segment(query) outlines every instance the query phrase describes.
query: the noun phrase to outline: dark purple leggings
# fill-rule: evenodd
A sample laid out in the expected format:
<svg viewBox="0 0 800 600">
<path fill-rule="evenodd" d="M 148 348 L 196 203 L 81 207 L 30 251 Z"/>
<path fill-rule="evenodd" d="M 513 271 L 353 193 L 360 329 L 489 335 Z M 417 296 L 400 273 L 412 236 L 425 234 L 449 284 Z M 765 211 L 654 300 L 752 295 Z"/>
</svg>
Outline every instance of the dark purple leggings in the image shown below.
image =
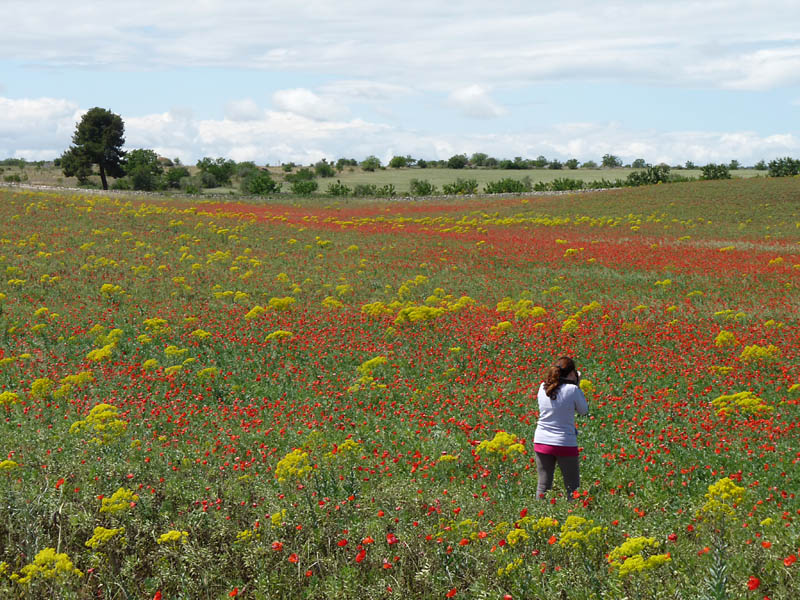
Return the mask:
<svg viewBox="0 0 800 600">
<path fill-rule="evenodd" d="M 537 491 L 537 498 L 544 500 L 547 491 L 552 488 L 556 463 L 558 465 L 563 477 L 568 499 L 572 499 L 572 493 L 577 490 L 580 484 L 579 464 L 580 456 L 558 456 L 536 452 L 535 457 L 538 478 Z"/>
</svg>

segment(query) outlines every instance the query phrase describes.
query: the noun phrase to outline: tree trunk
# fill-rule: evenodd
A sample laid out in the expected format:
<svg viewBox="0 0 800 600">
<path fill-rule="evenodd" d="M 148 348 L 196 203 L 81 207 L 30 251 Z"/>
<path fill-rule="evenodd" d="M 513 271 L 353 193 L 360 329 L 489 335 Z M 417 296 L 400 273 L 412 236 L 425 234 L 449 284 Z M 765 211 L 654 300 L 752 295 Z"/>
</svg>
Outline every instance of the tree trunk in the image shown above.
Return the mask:
<svg viewBox="0 0 800 600">
<path fill-rule="evenodd" d="M 102 163 L 103 162 L 99 163 L 99 168 L 102 185 L 102 186 L 104 190 L 108 190 L 108 185 L 107 181 L 104 167 Z"/>
</svg>

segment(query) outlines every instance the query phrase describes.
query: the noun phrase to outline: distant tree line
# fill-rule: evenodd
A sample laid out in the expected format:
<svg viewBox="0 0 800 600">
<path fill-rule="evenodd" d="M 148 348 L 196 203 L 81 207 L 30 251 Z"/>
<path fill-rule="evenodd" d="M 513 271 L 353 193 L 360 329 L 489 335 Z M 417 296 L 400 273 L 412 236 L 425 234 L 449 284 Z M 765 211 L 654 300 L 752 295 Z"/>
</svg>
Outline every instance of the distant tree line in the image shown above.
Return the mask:
<svg viewBox="0 0 800 600">
<path fill-rule="evenodd" d="M 110 187 L 121 190 L 180 190 L 187 193 L 197 193 L 206 188 L 239 188 L 242 193 L 253 195 L 271 195 L 281 192 L 285 183 L 290 193 L 308 196 L 320 190 L 319 180 L 332 179 L 343 171 L 358 168 L 370 172 L 388 169 L 428 169 L 432 168 L 524 170 L 539 169 L 561 170 L 631 168 L 636 169 L 623 179 L 602 179 L 588 182 L 563 176 L 550 182 L 532 183 L 528 176 L 521 179 L 505 178 L 484 185 L 483 193 L 514 193 L 528 191 L 554 191 L 646 185 L 689 180 L 674 171 L 700 168 L 702 180 L 728 179 L 732 172 L 743 167 L 737 159 L 724 164 L 712 163 L 699 167 L 691 161 L 672 167 L 665 164 L 651 165 L 640 157 L 625 165 L 618 156 L 607 153 L 598 162 L 590 161 L 549 159 L 542 155 L 535 158 L 498 159 L 481 152 L 454 155 L 445 160 L 432 160 L 396 155 L 384 166 L 378 157 L 371 155 L 359 161 L 353 158 L 324 159 L 305 167 L 292 162 L 281 164 L 283 181 L 277 180 L 269 170 L 250 161 L 238 162 L 221 157 L 205 157 L 198 161 L 193 172 L 177 159 L 162 158 L 152 149 L 135 149 L 124 152 L 124 124 L 121 117 L 106 109 L 96 107 L 89 110 L 77 124 L 70 147 L 53 163 L 68 177 L 76 177 L 80 185 L 89 186 L 93 175 L 99 175 L 103 189 L 109 189 L 109 177 L 114 179 Z M 393 196 L 398 194 L 393 185 L 359 184 L 350 187 L 337 180 L 328 184 L 323 193 L 332 196 Z M 800 160 L 784 157 L 767 162 L 761 160 L 752 167 L 774 177 L 795 176 L 800 174 Z M 6 183 L 27 181 L 26 167 L 44 168 L 46 161 L 29 161 L 19 158 L 0 159 L 0 174 L 7 168 L 17 168 L 23 172 L 3 176 Z M 442 185 L 443 194 L 473 194 L 479 192 L 477 180 L 459 177 L 454 183 Z M 426 196 L 438 193 L 437 187 L 421 177 L 410 181 L 410 195 Z"/>
</svg>

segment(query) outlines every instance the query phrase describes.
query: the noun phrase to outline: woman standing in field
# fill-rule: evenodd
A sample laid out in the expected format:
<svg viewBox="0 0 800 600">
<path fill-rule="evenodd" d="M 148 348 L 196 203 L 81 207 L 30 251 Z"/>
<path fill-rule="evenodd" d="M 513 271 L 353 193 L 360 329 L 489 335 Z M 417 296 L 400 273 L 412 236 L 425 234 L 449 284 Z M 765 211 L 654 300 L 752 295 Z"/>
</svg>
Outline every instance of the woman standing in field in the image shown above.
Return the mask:
<svg viewBox="0 0 800 600">
<path fill-rule="evenodd" d="M 579 466 L 579 453 L 577 443 L 577 430 L 575 424 L 575 413 L 582 415 L 588 414 L 588 405 L 583 392 L 579 386 L 580 374 L 576 369 L 574 361 L 568 357 L 561 357 L 547 371 L 545 379 L 538 391 L 539 416 L 534 437 L 534 447 L 538 478 L 537 497 L 543 500 L 547 491 L 552 488 L 555 468 L 557 463 L 563 476 L 568 499 L 571 499 L 574 491 L 578 489 L 580 483 Z"/>
</svg>

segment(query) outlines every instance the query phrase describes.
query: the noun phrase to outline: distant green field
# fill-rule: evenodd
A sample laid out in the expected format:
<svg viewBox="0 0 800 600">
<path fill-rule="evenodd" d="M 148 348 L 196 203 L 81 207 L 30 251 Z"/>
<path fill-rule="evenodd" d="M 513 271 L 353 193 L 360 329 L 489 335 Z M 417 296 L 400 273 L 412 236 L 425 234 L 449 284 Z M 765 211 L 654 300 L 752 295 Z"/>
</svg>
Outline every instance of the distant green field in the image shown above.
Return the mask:
<svg viewBox="0 0 800 600">
<path fill-rule="evenodd" d="M 319 179 L 320 190 L 324 191 L 328 184 L 338 179 L 341 183 L 351 187 L 358 184 L 373 184 L 380 185 L 393 184 L 399 193 L 408 192 L 409 182 L 414 178 L 427 180 L 441 189 L 442 185 L 454 182 L 458 179 L 476 179 L 481 189 L 486 183 L 506 178 L 521 179 L 527 176 L 534 183 L 542 181 L 547 182 L 559 178 L 570 178 L 584 181 L 624 179 L 630 172 L 641 169 L 628 168 L 559 170 L 543 169 L 520 170 L 482 169 L 445 169 L 435 168 L 421 169 L 417 168 L 385 169 L 369 172 L 354 167 L 353 171 L 346 169 L 332 179 Z M 752 177 L 761 173 L 753 169 L 731 170 L 732 177 Z M 672 172 L 683 176 L 699 178 L 703 172 L 699 169 L 691 170 L 673 170 Z"/>
<path fill-rule="evenodd" d="M 385 168 L 371 172 L 365 171 L 358 167 L 348 167 L 331 178 L 318 178 L 319 189 L 317 194 L 324 194 L 329 184 L 338 181 L 352 188 L 359 184 L 373 184 L 379 187 L 390 184 L 394 186 L 398 195 L 407 195 L 411 179 L 427 180 L 436 186 L 441 193 L 442 185 L 455 182 L 459 178 L 477 180 L 481 192 L 486 183 L 508 178 L 521 180 L 528 176 L 532 183 L 552 181 L 557 178 L 570 178 L 584 181 L 625 179 L 631 171 L 640 170 L 631 168 L 558 170 L 544 169 L 518 170 L 482 169 L 403 168 L 399 169 Z M 77 187 L 77 180 L 73 177 L 65 177 L 60 169 L 50 166 L 29 168 L 5 167 L 0 174 L 0 178 L 15 174 L 21 175 L 25 184 L 65 187 Z M 234 187 L 216 188 L 202 190 L 207 194 L 239 194 L 238 182 L 234 179 Z M 753 169 L 731 170 L 732 178 L 747 178 L 767 174 Z M 671 172 L 680 176 L 699 178 L 703 172 L 699 169 L 676 169 Z M 280 167 L 269 167 L 276 180 L 283 181 L 286 174 Z M 196 167 L 190 166 L 190 172 L 197 172 Z M 288 183 L 283 188 L 284 192 L 289 192 Z M 99 177 L 92 177 L 99 183 Z"/>
</svg>

